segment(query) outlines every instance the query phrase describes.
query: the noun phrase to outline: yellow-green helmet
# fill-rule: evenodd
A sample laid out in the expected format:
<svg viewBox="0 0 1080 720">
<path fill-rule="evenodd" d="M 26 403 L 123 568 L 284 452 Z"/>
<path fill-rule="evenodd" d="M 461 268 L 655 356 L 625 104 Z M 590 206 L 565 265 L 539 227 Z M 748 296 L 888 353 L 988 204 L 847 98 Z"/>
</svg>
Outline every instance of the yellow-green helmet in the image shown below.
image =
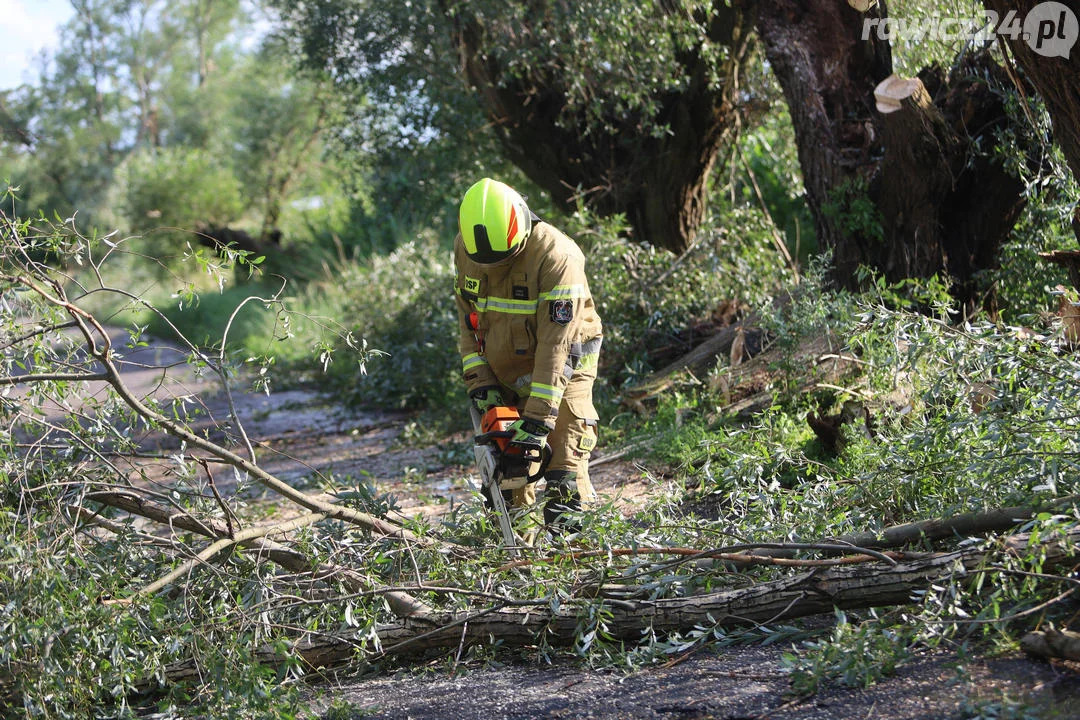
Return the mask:
<svg viewBox="0 0 1080 720">
<path fill-rule="evenodd" d="M 487 264 L 498 262 L 510 256 L 524 243 L 531 230 L 532 216 L 523 198 L 506 184 L 485 177 L 468 189 L 461 202 L 459 212 L 459 227 L 466 253 L 476 262 Z"/>
</svg>

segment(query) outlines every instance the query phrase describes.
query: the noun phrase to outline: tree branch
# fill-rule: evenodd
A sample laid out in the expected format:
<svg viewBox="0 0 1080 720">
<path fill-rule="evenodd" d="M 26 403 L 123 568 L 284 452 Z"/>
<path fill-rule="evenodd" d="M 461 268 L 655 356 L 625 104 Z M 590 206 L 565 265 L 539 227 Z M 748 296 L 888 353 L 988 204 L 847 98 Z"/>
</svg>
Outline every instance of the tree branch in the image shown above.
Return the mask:
<svg viewBox="0 0 1080 720">
<path fill-rule="evenodd" d="M 222 523 L 211 520 L 201 520 L 189 514 L 174 512 L 171 508 L 151 502 L 131 491 L 98 491 L 87 494 L 85 499 L 122 510 L 149 519 L 166 526 L 196 533 L 208 538 L 219 539 L 228 537 L 228 528 Z M 360 574 L 349 568 L 327 562 L 312 564 L 311 559 L 299 552 L 264 537 L 239 540 L 239 545 L 250 548 L 259 555 L 289 570 L 312 575 L 316 579 L 336 579 L 353 592 L 369 592 L 373 588 Z M 403 592 L 388 592 L 386 596 L 392 611 L 400 617 L 429 614 L 431 610 L 427 605 Z"/>
<path fill-rule="evenodd" d="M 427 546 L 431 544 L 430 540 L 417 536 L 401 527 L 363 512 L 337 506 L 313 497 L 295 489 L 245 458 L 194 433 L 181 423 L 173 421 L 149 407 L 131 391 L 124 381 L 112 357 L 112 344 L 108 334 L 93 315 L 67 300 L 61 288 L 54 286 L 55 296 L 28 277 L 18 276 L 17 281 L 31 289 L 44 299 L 64 309 L 77 324 L 86 342 L 88 353 L 103 366 L 104 381 L 112 386 L 122 400 L 139 415 L 192 446 L 200 449 L 249 474 L 263 485 L 307 509 L 366 528 L 380 535 Z M 102 338 L 100 347 L 95 337 L 95 332 Z"/>
</svg>

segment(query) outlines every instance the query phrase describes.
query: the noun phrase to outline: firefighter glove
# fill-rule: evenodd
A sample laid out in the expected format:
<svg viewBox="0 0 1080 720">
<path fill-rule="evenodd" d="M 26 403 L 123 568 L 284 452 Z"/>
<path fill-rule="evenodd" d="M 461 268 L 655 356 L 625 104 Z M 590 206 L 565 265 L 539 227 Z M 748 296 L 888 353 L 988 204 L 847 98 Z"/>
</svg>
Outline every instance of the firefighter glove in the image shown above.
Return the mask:
<svg viewBox="0 0 1080 720">
<path fill-rule="evenodd" d="M 507 429 L 514 434 L 510 439 L 510 444 L 529 450 L 542 451 L 546 443 L 546 437 L 550 430 L 544 423 L 525 417 L 513 422 Z"/>
<path fill-rule="evenodd" d="M 505 405 L 504 400 L 499 390 L 493 387 L 488 387 L 473 391 L 470 395 L 471 400 L 481 415 L 487 412 L 490 408 Z"/>
</svg>

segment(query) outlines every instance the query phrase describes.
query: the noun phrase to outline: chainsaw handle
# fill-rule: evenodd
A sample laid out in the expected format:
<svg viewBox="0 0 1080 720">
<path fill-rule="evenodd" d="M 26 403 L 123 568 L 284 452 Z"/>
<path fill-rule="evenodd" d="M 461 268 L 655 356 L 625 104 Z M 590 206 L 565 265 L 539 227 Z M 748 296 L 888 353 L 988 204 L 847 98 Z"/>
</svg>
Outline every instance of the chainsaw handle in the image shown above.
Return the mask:
<svg viewBox="0 0 1080 720">
<path fill-rule="evenodd" d="M 491 431 L 474 436 L 474 444 L 482 445 L 489 444 L 496 439 L 513 438 L 514 432 L 509 430 L 499 431 Z"/>
<path fill-rule="evenodd" d="M 545 469 L 547 465 L 550 461 L 552 454 L 551 448 L 548 444 L 544 444 L 537 454 L 531 454 L 525 450 L 522 446 L 514 446 L 521 447 L 523 451 L 522 455 L 523 459 L 533 462 L 541 462 L 541 475 Z M 496 439 L 512 438 L 514 434 L 512 431 L 491 431 L 474 436 L 474 444 L 479 445 L 491 444 Z"/>
<path fill-rule="evenodd" d="M 507 439 L 513 437 L 514 433 L 508 430 L 498 430 L 480 433 L 481 425 L 481 414 L 474 404 L 470 403 L 469 409 L 474 431 L 478 433 L 474 437 L 474 444 L 479 446 L 492 444 L 497 439 Z M 536 482 L 545 474 L 553 454 L 550 445 L 544 444 L 540 450 L 538 455 L 524 454 L 523 459 L 533 462 L 539 461 L 539 468 L 536 473 L 528 476 L 527 482 L 531 483 Z"/>
<path fill-rule="evenodd" d="M 539 458 L 540 464 L 538 470 L 535 474 L 529 475 L 527 479 L 530 484 L 538 481 L 543 477 L 547 469 L 553 454 L 551 447 L 546 443 L 541 449 Z"/>
<path fill-rule="evenodd" d="M 536 482 L 542 478 L 546 471 L 553 454 L 552 448 L 548 444 L 544 444 L 537 454 L 532 454 L 526 451 L 521 455 L 522 459 L 530 462 L 539 462 L 539 467 L 537 472 L 528 476 L 527 481 L 531 483 Z M 496 439 L 510 438 L 515 434 L 511 431 L 492 431 L 474 436 L 474 445 L 485 445 L 490 444 Z"/>
</svg>

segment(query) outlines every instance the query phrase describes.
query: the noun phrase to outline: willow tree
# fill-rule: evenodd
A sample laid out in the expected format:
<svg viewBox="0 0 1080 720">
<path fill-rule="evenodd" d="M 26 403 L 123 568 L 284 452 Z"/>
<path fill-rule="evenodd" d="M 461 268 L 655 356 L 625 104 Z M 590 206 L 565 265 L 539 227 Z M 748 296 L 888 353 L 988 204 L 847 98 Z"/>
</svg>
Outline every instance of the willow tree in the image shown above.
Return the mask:
<svg viewBox="0 0 1080 720">
<path fill-rule="evenodd" d="M 230 32 L 244 24 L 239 0 L 72 0 L 72 17 L 58 28 L 58 47 L 39 57 L 38 78 L 6 94 L 0 104 L 0 166 L 4 166 L 7 179 L 21 188 L 19 205 L 29 215 L 59 213 L 65 217 L 78 213 L 78 222 L 88 227 L 96 217 L 108 217 L 111 190 L 117 171 L 134 151 L 155 152 L 180 143 L 205 147 L 209 138 L 227 119 L 218 110 L 219 104 L 200 92 L 211 66 L 227 70 L 234 54 Z M 192 78 L 199 75 L 200 91 L 192 88 Z M 197 54 L 206 67 L 197 68 L 193 59 Z"/>
<path fill-rule="evenodd" d="M 450 141 L 460 149 L 488 148 L 490 142 L 556 204 L 569 208 L 582 201 L 602 215 L 624 214 L 638 238 L 677 252 L 689 247 L 703 219 L 709 175 L 745 120 L 753 88 L 739 80 L 750 73 L 755 47 L 750 16 L 739 3 L 707 2 L 642 3 L 631 0 L 501 2 L 496 0 L 420 0 L 410 3 L 382 3 L 371 0 L 276 0 L 307 61 L 330 72 L 343 87 L 366 99 L 365 110 L 379 117 L 368 125 L 406 145 Z"/>
<path fill-rule="evenodd" d="M 1007 111 L 1007 97 L 1016 90 L 1005 68 L 984 49 L 966 47 L 948 71 L 930 65 L 913 78 L 895 75 L 886 4 L 821 0 L 759 0 L 756 27 L 791 112 L 808 199 L 820 243 L 833 251 L 833 275 L 842 285 L 855 286 L 859 267 L 870 267 L 891 281 L 936 275 L 952 278 L 956 298 L 970 306 L 979 302 L 978 273 L 994 267 L 1001 249 L 1025 205 L 1024 185 L 993 150 L 1004 133 L 1025 134 Z M 869 6 L 866 14 L 852 7 L 857 5 Z"/>
</svg>

